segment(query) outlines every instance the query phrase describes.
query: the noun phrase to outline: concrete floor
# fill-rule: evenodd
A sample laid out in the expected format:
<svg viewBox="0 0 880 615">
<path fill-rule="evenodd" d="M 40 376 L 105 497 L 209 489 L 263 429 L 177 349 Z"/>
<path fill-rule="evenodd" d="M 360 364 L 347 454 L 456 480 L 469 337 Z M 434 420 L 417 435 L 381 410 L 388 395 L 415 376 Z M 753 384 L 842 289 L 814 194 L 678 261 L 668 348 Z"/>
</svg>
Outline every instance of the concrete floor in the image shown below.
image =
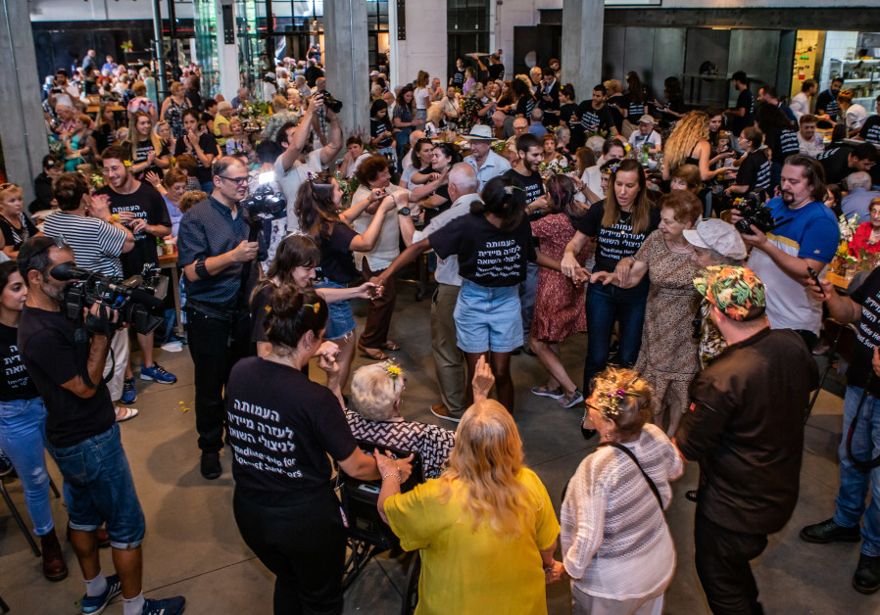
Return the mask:
<svg viewBox="0 0 880 615">
<path fill-rule="evenodd" d="M 204 481 L 199 474 L 193 411 L 193 375 L 187 352 L 175 354 L 161 353 L 160 362 L 180 377 L 176 386 L 139 383 L 139 417 L 123 425 L 123 438 L 147 521 L 143 585 L 147 596 L 186 595 L 189 614 L 270 613 L 273 578 L 241 541 L 231 513 L 232 483 L 228 451 L 222 459 L 227 472 L 217 481 Z M 808 545 L 796 537 L 801 526 L 830 517 L 837 486 L 836 443 L 839 438 L 841 399 L 823 391 L 808 426 L 799 504 L 788 527 L 770 539 L 768 550 L 754 564 L 764 606 L 770 614 L 880 614 L 880 594 L 865 597 L 851 589 L 850 579 L 858 558 L 858 545 Z M 584 442 L 577 427 L 581 411 L 561 409 L 554 401 L 532 397 L 527 389 L 545 376 L 536 358 L 522 356 L 514 358 L 518 424 L 525 444 L 527 462 L 541 477 L 558 507 L 561 490 L 581 460 L 595 445 Z M 0 594 L 16 614 L 75 613 L 83 587 L 72 550 L 64 545 L 71 576 L 56 585 L 42 579 L 39 565 L 4 506 L 0 502 Z M 411 289 L 403 290 L 393 326 L 394 338 L 404 346 L 397 356 L 409 375 L 403 410 L 408 419 L 437 423 L 427 410 L 437 399 L 429 346 L 428 301 L 414 302 Z M 701 615 L 708 612 L 693 564 L 692 530 L 694 506 L 684 498 L 684 490 L 694 487 L 699 469 L 693 465 L 674 487 L 676 496 L 667 513 L 678 553 L 677 573 L 666 597 L 665 613 Z M 405 573 L 400 563 L 382 556 L 372 562 L 346 595 L 346 613 L 386 614 L 398 611 Z M 578 380 L 586 339 L 579 335 L 563 346 L 564 360 Z M 554 614 L 570 613 L 568 585 L 560 584 L 548 590 L 549 611 Z M 56 523 L 63 526 L 67 518 L 60 500 L 54 501 Z M 9 486 L 23 513 L 25 509 L 19 484 Z M 122 614 L 121 602 L 116 602 L 104 612 L 113 615 Z M 113 571 L 108 551 L 101 553 L 106 571 Z M 49 463 L 57 484 L 61 484 L 59 472 Z"/>
</svg>

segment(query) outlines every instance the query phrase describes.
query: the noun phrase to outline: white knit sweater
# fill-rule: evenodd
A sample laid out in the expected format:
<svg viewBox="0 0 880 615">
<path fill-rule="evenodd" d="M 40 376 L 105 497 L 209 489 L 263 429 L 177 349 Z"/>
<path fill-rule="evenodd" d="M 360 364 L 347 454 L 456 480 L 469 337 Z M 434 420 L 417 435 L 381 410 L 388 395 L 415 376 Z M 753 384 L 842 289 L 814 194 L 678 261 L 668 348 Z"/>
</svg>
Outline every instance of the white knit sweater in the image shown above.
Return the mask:
<svg viewBox="0 0 880 615">
<path fill-rule="evenodd" d="M 675 549 L 665 518 L 646 480 L 634 462 L 621 451 L 605 445 L 583 460 L 569 483 L 561 511 L 561 538 L 563 562 L 575 588 L 589 595 L 619 600 L 643 597 L 662 589 L 670 582 L 675 568 Z M 637 441 L 625 443 L 659 489 L 665 510 L 673 495 L 668 481 L 679 478 L 683 472 L 683 462 L 668 437 L 656 425 L 648 424 Z"/>
</svg>

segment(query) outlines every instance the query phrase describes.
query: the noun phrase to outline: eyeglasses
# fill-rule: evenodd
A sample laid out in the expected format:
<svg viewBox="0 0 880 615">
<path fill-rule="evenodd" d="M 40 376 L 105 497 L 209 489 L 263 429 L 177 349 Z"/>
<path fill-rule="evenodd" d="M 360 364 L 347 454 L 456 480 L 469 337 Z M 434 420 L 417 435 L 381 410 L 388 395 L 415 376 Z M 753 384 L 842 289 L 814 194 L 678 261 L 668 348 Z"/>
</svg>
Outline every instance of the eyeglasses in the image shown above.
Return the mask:
<svg viewBox="0 0 880 615">
<path fill-rule="evenodd" d="M 220 178 L 234 183 L 239 186 L 246 186 L 249 180 L 249 176 L 237 177 L 231 177 L 220 175 L 216 175 Z"/>
</svg>

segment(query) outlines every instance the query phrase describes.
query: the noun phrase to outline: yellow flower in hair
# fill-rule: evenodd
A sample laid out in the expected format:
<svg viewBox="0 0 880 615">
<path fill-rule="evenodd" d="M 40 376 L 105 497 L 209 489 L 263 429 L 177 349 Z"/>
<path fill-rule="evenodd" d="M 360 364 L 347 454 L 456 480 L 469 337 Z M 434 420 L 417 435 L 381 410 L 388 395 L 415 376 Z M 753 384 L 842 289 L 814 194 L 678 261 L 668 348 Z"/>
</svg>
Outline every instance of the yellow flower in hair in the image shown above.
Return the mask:
<svg viewBox="0 0 880 615">
<path fill-rule="evenodd" d="M 402 370 L 398 365 L 392 364 L 388 364 L 385 369 L 387 374 L 392 378 L 396 379 L 398 377 L 402 374 Z"/>
<path fill-rule="evenodd" d="M 132 166 L 132 162 L 129 160 L 125 160 L 124 159 L 123 164 L 126 168 L 130 168 Z"/>
</svg>

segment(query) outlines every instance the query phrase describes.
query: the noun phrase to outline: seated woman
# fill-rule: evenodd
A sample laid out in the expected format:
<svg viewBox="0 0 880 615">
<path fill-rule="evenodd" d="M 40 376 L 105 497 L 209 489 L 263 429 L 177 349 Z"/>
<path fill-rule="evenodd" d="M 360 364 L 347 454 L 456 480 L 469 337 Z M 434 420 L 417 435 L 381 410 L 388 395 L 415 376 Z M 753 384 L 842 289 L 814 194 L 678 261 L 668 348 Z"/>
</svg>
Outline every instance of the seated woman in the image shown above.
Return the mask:
<svg viewBox="0 0 880 615">
<path fill-rule="evenodd" d="M 408 452 L 419 452 L 423 465 L 425 478 L 435 478 L 440 476 L 454 445 L 454 432 L 435 425 L 404 420 L 399 410 L 407 379 L 401 368 L 389 361 L 362 366 L 353 375 L 349 400 L 349 408 L 346 412 L 346 417 L 356 440 L 365 440 L 381 446 L 389 446 Z"/>
<path fill-rule="evenodd" d="M 649 384 L 633 370 L 610 368 L 597 376 L 592 394 L 587 401 L 587 420 L 600 434 L 601 446 L 584 459 L 569 482 L 561 509 L 562 533 L 562 557 L 566 572 L 571 577 L 573 611 L 575 615 L 597 614 L 660 614 L 663 609 L 663 595 L 675 572 L 675 548 L 663 511 L 673 498 L 669 482 L 683 475 L 683 463 L 674 446 L 660 428 L 646 423 L 651 411 L 653 392 Z"/>
<path fill-rule="evenodd" d="M 522 443 L 516 426 L 509 412 L 498 402 L 482 398 L 466 411 L 458 428 L 456 441 L 447 468 L 440 478 L 428 481 L 403 494 L 399 493 L 401 478 L 392 460 L 378 451 L 374 453 L 383 480 L 377 507 L 406 550 L 419 550 L 422 564 L 419 586 L 418 614 L 426 615 L 453 613 L 516 613 L 522 615 L 543 615 L 547 613 L 545 582 L 561 579 L 561 564 L 553 560 L 559 527 L 547 490 L 533 471 L 524 465 Z M 480 388 L 484 391 L 491 387 L 492 375 L 482 359 L 476 373 L 489 384 Z"/>
</svg>

